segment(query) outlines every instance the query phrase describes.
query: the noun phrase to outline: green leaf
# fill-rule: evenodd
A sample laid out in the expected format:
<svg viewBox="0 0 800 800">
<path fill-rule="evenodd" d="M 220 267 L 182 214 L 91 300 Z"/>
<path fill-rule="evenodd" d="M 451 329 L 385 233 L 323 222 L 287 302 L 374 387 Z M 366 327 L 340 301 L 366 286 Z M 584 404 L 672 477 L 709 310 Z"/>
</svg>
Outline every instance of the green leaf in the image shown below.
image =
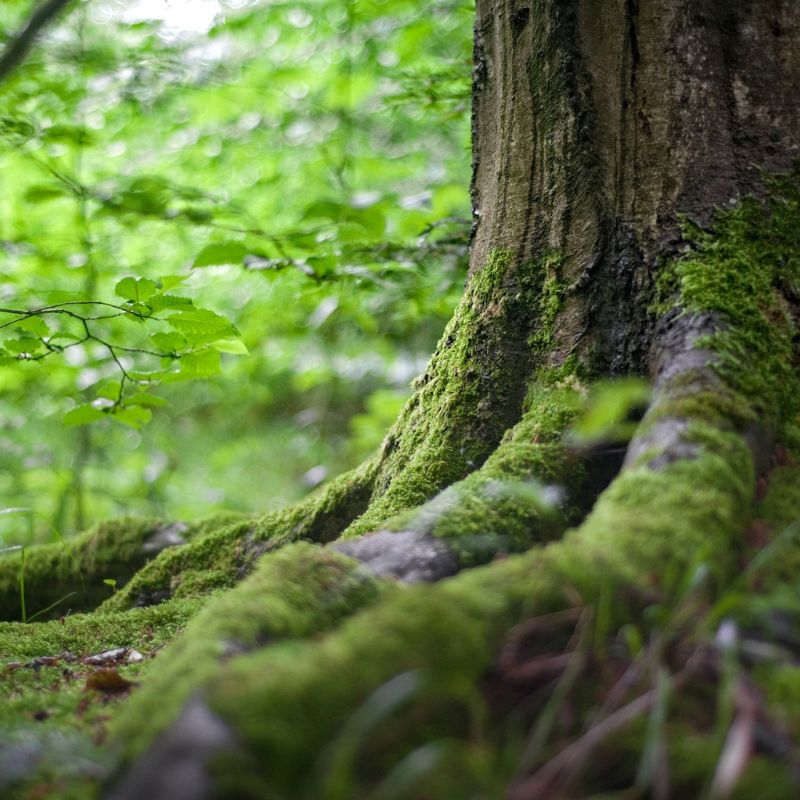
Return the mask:
<svg viewBox="0 0 800 800">
<path fill-rule="evenodd" d="M 195 223 L 206 223 L 213 219 L 214 215 L 213 211 L 209 208 L 197 207 L 187 207 L 182 212 L 183 216 Z"/>
<path fill-rule="evenodd" d="M 247 347 L 241 339 L 226 339 L 212 343 L 213 350 L 223 353 L 242 355 L 250 354 Z"/>
<path fill-rule="evenodd" d="M 149 422 L 152 417 L 152 413 L 149 409 L 139 406 L 126 406 L 119 407 L 112 412 L 112 416 L 114 420 L 135 429 L 139 429 Z"/>
<path fill-rule="evenodd" d="M 85 127 L 68 123 L 61 123 L 52 125 L 43 131 L 44 138 L 49 141 L 61 141 L 68 142 L 85 146 L 94 143 L 96 138 L 92 131 Z"/>
<path fill-rule="evenodd" d="M 81 341 L 82 337 L 67 331 L 58 331 L 48 337 L 48 343 L 55 343 L 61 341 L 76 342 Z"/>
<path fill-rule="evenodd" d="M 133 312 L 133 314 L 128 314 L 126 318 L 141 324 L 145 321 L 141 317 L 149 317 L 153 313 L 149 305 L 143 303 L 131 301 L 127 301 L 126 306 L 129 311 Z"/>
<path fill-rule="evenodd" d="M 87 403 L 78 406 L 72 409 L 64 415 L 63 421 L 65 425 L 74 426 L 85 425 L 103 419 L 107 416 L 103 411 L 91 404 Z"/>
<path fill-rule="evenodd" d="M 180 369 L 182 374 L 187 377 L 197 378 L 208 377 L 218 374 L 221 370 L 221 363 L 219 353 L 213 350 L 204 350 L 194 353 L 188 354 L 181 359 L 180 364 Z"/>
<path fill-rule="evenodd" d="M 26 201 L 32 203 L 36 203 L 45 202 L 56 199 L 60 199 L 70 196 L 63 187 L 55 184 L 53 185 L 36 185 L 31 187 L 25 192 L 23 196 Z"/>
<path fill-rule="evenodd" d="M 313 219 L 328 219 L 332 221 L 338 221 L 346 218 L 347 206 L 343 203 L 331 200 L 318 200 L 306 207 L 302 217 L 304 220 Z"/>
<path fill-rule="evenodd" d="M 632 434 L 637 422 L 630 415 L 638 409 L 646 406 L 649 398 L 649 386 L 643 379 L 631 377 L 597 383 L 592 389 L 585 412 L 576 422 L 571 431 L 571 438 L 582 443 L 594 442 L 605 438 L 626 441 Z"/>
<path fill-rule="evenodd" d="M 96 384 L 94 387 L 95 397 L 108 399 L 116 402 L 120 395 L 121 385 L 120 381 L 112 379 L 108 379 Z"/>
<path fill-rule="evenodd" d="M 147 305 L 154 313 L 162 310 L 169 309 L 191 308 L 194 304 L 190 298 L 175 295 L 163 294 L 156 294 L 147 301 Z"/>
<path fill-rule="evenodd" d="M 128 370 L 128 374 L 131 380 L 144 383 L 150 383 L 162 380 L 167 373 L 162 369 L 157 370 Z M 162 362 L 171 363 L 171 359 L 162 359 Z"/>
<path fill-rule="evenodd" d="M 139 278 L 127 277 L 118 282 L 115 287 L 115 294 L 123 299 L 139 303 L 147 301 L 151 297 L 159 290 L 155 282 L 146 278 Z"/>
<path fill-rule="evenodd" d="M 115 198 L 116 204 L 124 210 L 142 214 L 160 216 L 166 213 L 169 206 L 170 193 L 163 179 L 153 176 L 140 176 L 132 180 L 127 188 L 118 193 Z"/>
<path fill-rule="evenodd" d="M 40 351 L 43 347 L 43 343 L 40 339 L 31 337 L 20 337 L 20 338 L 5 340 L 3 344 L 4 349 L 13 354 L 20 355 L 33 355 Z"/>
<path fill-rule="evenodd" d="M 227 241 L 229 242 L 215 243 L 206 246 L 196 256 L 192 264 L 193 268 L 231 264 L 235 265 L 240 264 L 249 253 L 249 249 L 240 242 L 236 241 Z"/>
<path fill-rule="evenodd" d="M 219 352 L 208 349 L 187 354 L 180 359 L 180 367 L 178 371 L 169 373 L 164 377 L 164 382 L 178 382 L 188 380 L 207 378 L 219 374 L 221 370 L 221 361 Z"/>
<path fill-rule="evenodd" d="M 19 330 L 31 333 L 38 337 L 44 337 L 50 335 L 50 330 L 44 319 L 40 316 L 30 316 L 19 321 L 14 327 Z"/>
<path fill-rule="evenodd" d="M 237 337 L 239 333 L 229 320 L 214 312 L 207 309 L 195 309 L 179 313 L 166 318 L 167 322 L 186 337 L 190 344 L 206 343 L 217 340 Z"/>
<path fill-rule="evenodd" d="M 186 281 L 189 276 L 179 275 L 166 275 L 160 277 L 159 282 L 163 291 L 166 292 Z"/>
<path fill-rule="evenodd" d="M 158 407 L 162 407 L 168 404 L 165 399 L 148 393 L 142 393 L 126 399 L 126 405 L 131 406 Z"/>
<path fill-rule="evenodd" d="M 158 332 L 151 334 L 150 338 L 156 348 L 166 353 L 176 353 L 186 349 L 189 345 L 186 339 L 182 334 L 175 332 Z"/>
</svg>

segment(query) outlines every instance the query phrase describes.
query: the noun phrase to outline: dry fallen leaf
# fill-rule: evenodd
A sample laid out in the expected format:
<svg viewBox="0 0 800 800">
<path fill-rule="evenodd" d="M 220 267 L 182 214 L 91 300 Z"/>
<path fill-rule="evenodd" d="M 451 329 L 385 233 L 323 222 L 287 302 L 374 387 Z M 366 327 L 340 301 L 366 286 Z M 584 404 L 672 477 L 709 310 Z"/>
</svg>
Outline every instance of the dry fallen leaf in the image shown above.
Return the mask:
<svg viewBox="0 0 800 800">
<path fill-rule="evenodd" d="M 135 683 L 128 680 L 122 676 L 114 669 L 101 669 L 89 675 L 86 680 L 85 689 L 91 689 L 108 694 L 114 694 L 128 691 Z"/>
</svg>

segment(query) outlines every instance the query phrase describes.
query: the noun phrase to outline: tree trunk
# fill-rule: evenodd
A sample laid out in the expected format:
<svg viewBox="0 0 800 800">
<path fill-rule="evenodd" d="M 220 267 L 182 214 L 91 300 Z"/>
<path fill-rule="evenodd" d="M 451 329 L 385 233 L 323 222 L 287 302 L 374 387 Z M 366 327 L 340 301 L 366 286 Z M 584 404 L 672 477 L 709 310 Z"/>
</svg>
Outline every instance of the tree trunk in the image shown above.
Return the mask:
<svg viewBox="0 0 800 800">
<path fill-rule="evenodd" d="M 556 359 L 576 349 L 608 373 L 646 370 L 652 326 L 647 314 L 658 266 L 681 252 L 681 218 L 707 226 L 715 208 L 728 207 L 743 195 L 762 193 L 762 171 L 785 171 L 799 155 L 800 18 L 796 4 L 779 0 L 733 3 L 716 0 L 605 0 L 520 2 L 478 1 L 475 42 L 473 203 L 476 223 L 470 269 L 480 271 L 493 249 L 511 252 L 518 267 L 538 262 L 549 253 L 559 254 L 558 276 L 564 307 L 555 325 L 556 348 L 548 356 Z"/>
<path fill-rule="evenodd" d="M 738 778 L 758 785 L 759 761 L 734 752 L 738 736 L 754 740 L 757 720 L 768 756 L 791 747 L 752 687 L 756 677 L 702 640 L 696 620 L 733 585 L 754 535 L 773 535 L 800 513 L 796 331 L 800 294 L 800 177 L 790 170 L 800 147 L 800 6 L 793 0 L 477 0 L 473 95 L 473 242 L 466 294 L 378 458 L 298 508 L 252 521 L 215 523 L 181 532 L 186 542 L 159 554 L 96 612 L 69 621 L 0 630 L 0 645 L 29 656 L 38 647 L 88 648 L 101 630 L 124 625 L 130 637 L 150 623 L 148 604 L 182 620 L 213 588 L 234 587 L 212 598 L 152 666 L 111 727 L 125 755 L 105 787 L 111 798 L 293 797 L 497 797 L 571 797 L 635 787 L 655 797 L 698 796 L 710 787 L 721 796 Z M 567 434 L 593 381 L 627 374 L 651 375 L 652 399 L 625 453 L 617 441 L 579 448 Z M 779 594 L 791 579 L 784 564 L 760 559 L 746 574 Z M 0 573 L 3 611 L 16 614 L 15 570 Z M 81 578 L 98 588 L 89 536 L 78 554 Z M 684 739 L 702 748 L 703 758 L 681 758 Z M 775 678 L 786 664 L 768 662 L 765 673 Z M 665 743 L 665 719 L 681 734 Z M 721 712 L 711 699 L 734 693 Z M 666 709 L 669 686 L 678 709 Z"/>
</svg>

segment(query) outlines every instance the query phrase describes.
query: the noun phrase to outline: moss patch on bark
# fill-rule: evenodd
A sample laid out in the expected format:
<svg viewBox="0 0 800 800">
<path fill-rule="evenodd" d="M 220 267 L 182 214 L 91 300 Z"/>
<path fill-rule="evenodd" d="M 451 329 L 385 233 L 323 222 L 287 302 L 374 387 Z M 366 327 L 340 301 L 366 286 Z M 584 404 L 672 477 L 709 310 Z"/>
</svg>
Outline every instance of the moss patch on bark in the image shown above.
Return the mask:
<svg viewBox="0 0 800 800">
<path fill-rule="evenodd" d="M 579 412 L 582 402 L 581 385 L 570 372 L 558 380 L 549 375 L 541 378 L 528 393 L 522 419 L 506 433 L 495 451 L 477 471 L 439 493 L 436 497 L 419 507 L 398 515 L 387 522 L 385 528 L 389 530 L 409 530 L 448 539 L 464 566 L 472 566 L 490 559 L 499 553 L 518 552 L 538 543 L 557 538 L 574 517 L 584 478 L 581 455 L 565 443 L 563 434 Z"/>
<path fill-rule="evenodd" d="M 413 395 L 384 442 L 372 500 L 366 513 L 348 527 L 346 537 L 377 530 L 392 516 L 418 506 L 482 465 L 504 434 L 520 417 L 532 352 L 528 339 L 537 324 L 547 272 L 538 265 L 517 264 L 509 252 L 493 251 L 484 266 L 471 276 L 463 299 L 447 327 L 424 374 L 415 382 Z"/>
</svg>

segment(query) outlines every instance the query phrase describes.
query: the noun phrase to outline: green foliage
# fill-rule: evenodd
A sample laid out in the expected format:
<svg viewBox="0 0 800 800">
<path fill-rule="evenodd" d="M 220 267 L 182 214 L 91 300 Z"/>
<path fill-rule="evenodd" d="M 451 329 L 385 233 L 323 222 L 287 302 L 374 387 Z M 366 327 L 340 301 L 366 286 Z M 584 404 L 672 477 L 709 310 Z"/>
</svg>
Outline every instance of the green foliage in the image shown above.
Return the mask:
<svg viewBox="0 0 800 800">
<path fill-rule="evenodd" d="M 358 460 L 380 440 L 390 406 L 396 407 L 451 312 L 463 280 L 468 229 L 468 92 L 472 8 L 462 0 L 435 0 L 423 14 L 407 0 L 300 2 L 220 3 L 214 16 L 172 4 L 164 19 L 137 19 L 135 9 L 103 2 L 74 4 L 0 90 L 0 153 L 3 186 L 0 219 L 0 489 L 7 505 L 33 507 L 38 515 L 31 529 L 10 518 L 0 526 L 0 543 L 39 541 L 52 529 L 69 534 L 120 510 L 177 517 L 225 507 L 246 510 L 276 507 Z M 11 3 L 0 8 L 0 36 L 18 30 L 29 4 Z M 364 406 L 370 396 L 398 399 Z"/>
<path fill-rule="evenodd" d="M 633 434 L 637 423 L 636 414 L 642 412 L 648 405 L 650 391 L 647 380 L 631 377 L 610 381 L 599 382 L 593 385 L 585 402 L 586 409 L 571 430 L 571 439 L 577 443 L 590 444 L 605 440 L 621 442 L 628 441 Z"/>
</svg>

